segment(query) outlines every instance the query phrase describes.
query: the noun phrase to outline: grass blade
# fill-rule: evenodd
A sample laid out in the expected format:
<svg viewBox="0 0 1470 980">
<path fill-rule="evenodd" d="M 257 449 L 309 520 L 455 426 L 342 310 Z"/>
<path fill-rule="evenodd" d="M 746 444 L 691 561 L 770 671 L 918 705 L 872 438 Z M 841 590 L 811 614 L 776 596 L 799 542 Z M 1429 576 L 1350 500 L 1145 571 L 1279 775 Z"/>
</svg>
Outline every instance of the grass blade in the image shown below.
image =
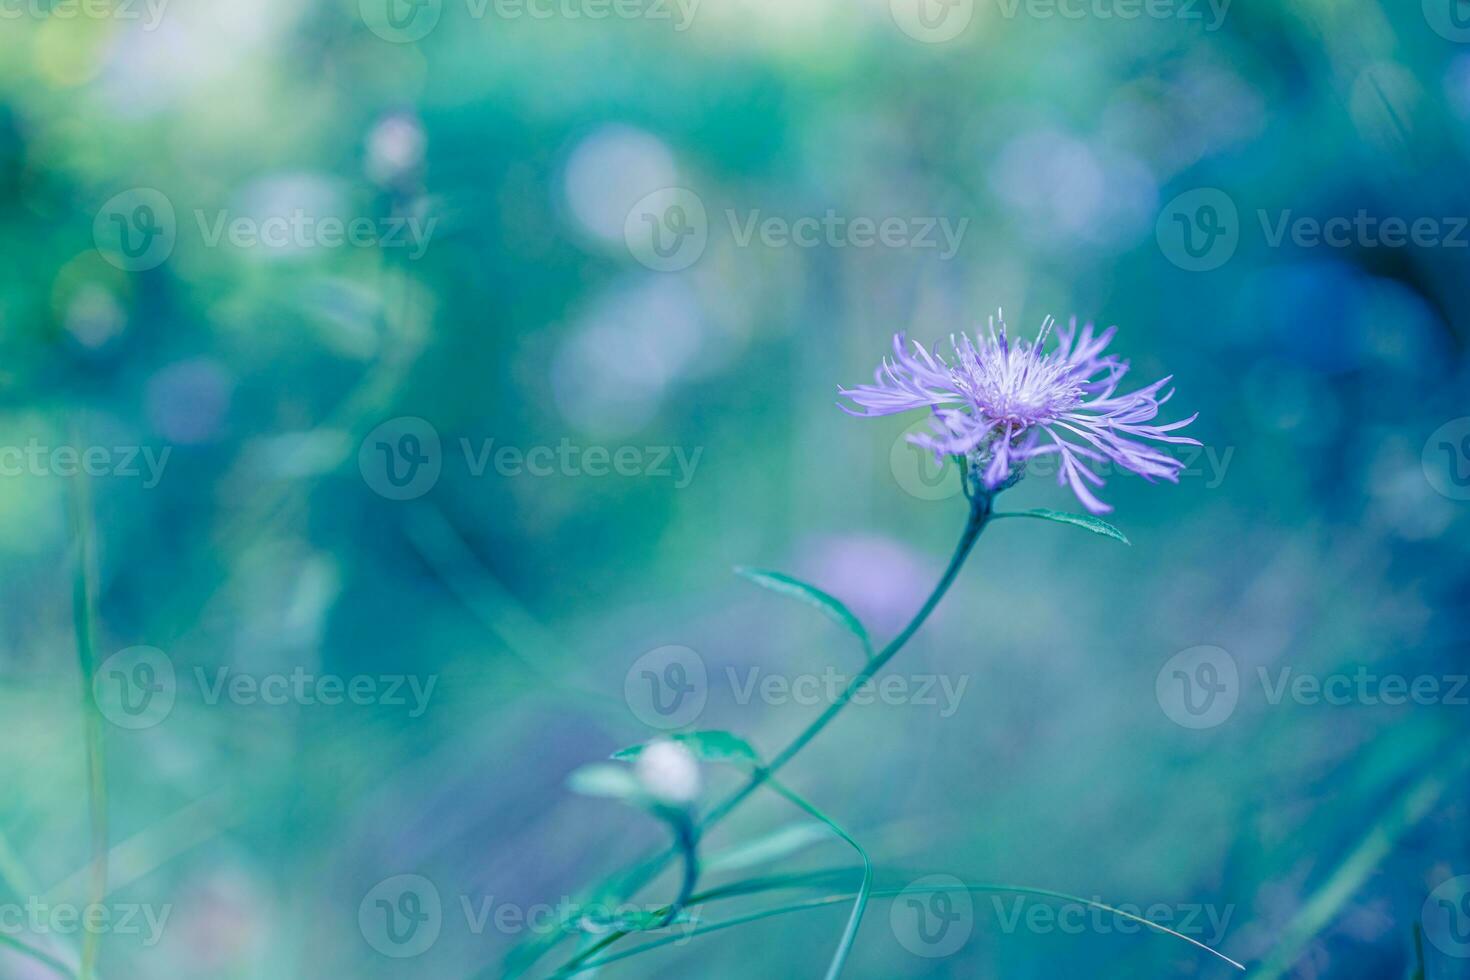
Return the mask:
<svg viewBox="0 0 1470 980">
<path fill-rule="evenodd" d="M 770 788 L 816 819 L 847 843 L 858 853 L 863 865 L 863 876 L 850 916 L 825 976 L 825 980 L 835 980 L 839 976 L 853 945 L 869 898 L 873 874 L 872 864 L 864 849 L 844 830 L 814 806 L 772 777 L 766 781 Z"/>
<path fill-rule="evenodd" d="M 80 474 L 72 480 L 70 497 L 74 563 L 73 598 L 73 620 L 82 685 L 90 833 L 91 870 L 89 896 L 92 903 L 100 905 L 107 895 L 108 819 L 107 786 L 103 737 L 103 720 L 93 692 L 93 682 L 97 664 L 95 615 L 98 578 L 94 520 L 88 478 Z M 87 930 L 83 938 L 79 980 L 91 980 L 95 975 L 100 934 L 97 930 Z"/>
<path fill-rule="evenodd" d="M 791 913 L 825 908 L 855 899 L 856 893 L 831 895 L 740 915 L 727 920 L 702 925 L 683 935 L 662 938 L 592 960 L 584 961 L 558 972 L 555 977 L 571 976 L 697 935 L 719 931 L 741 925 Z M 957 886 L 934 886 L 935 891 L 995 892 L 1027 895 L 1076 903 L 1135 921 L 1156 932 L 1179 939 L 1241 971 L 1246 970 L 1244 965 L 1207 945 L 1146 918 L 1082 897 L 1050 890 L 1008 885 L 964 884 Z M 891 888 L 871 891 L 870 898 L 894 898 L 904 894 L 905 888 Z M 707 896 L 692 896 L 691 902 L 706 901 Z M 609 937 L 600 945 L 607 946 L 616 937 Z"/>
<path fill-rule="evenodd" d="M 77 976 L 74 970 L 61 960 L 44 951 L 10 935 L 0 931 L 0 947 L 8 948 L 27 956 L 48 967 L 59 975 L 70 979 Z"/>
<path fill-rule="evenodd" d="M 1435 754 L 1447 760 L 1444 765 L 1431 771 L 1401 795 L 1287 925 L 1281 940 L 1256 974 L 1262 980 L 1275 980 L 1287 974 L 1308 942 L 1331 922 L 1393 848 L 1402 835 L 1426 817 L 1448 787 L 1458 782 L 1470 758 L 1470 754 L 1458 740 Z"/>
</svg>

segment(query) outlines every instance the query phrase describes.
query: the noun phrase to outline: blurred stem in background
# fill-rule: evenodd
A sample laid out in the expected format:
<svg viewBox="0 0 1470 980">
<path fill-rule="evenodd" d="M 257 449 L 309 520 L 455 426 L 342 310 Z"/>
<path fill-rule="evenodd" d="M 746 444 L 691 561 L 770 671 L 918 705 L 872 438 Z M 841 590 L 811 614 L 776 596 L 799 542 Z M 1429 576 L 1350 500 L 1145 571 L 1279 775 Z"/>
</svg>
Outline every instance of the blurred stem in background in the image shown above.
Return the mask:
<svg viewBox="0 0 1470 980">
<path fill-rule="evenodd" d="M 79 474 L 72 480 L 70 497 L 74 554 L 73 616 L 82 687 L 82 708 L 86 748 L 88 799 L 90 818 L 91 881 L 89 901 L 99 907 L 107 893 L 108 832 L 108 805 L 101 715 L 94 698 L 93 685 L 97 662 L 95 615 L 98 576 L 94 519 L 87 475 Z M 99 931 L 84 930 L 79 978 L 87 980 L 94 976 L 98 952 Z M 84 445 L 73 430 L 72 445 Z"/>
</svg>

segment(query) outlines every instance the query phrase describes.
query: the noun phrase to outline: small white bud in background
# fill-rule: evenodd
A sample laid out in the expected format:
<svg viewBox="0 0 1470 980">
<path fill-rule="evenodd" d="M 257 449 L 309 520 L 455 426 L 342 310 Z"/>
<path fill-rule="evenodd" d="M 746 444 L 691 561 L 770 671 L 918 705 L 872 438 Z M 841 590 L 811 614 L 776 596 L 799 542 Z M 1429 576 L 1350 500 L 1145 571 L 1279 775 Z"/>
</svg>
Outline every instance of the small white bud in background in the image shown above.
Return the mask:
<svg viewBox="0 0 1470 980">
<path fill-rule="evenodd" d="M 379 120 L 368 136 L 365 169 L 371 179 L 383 186 L 399 183 L 415 174 L 423 165 L 426 147 L 426 135 L 420 122 L 413 115 L 394 113 Z"/>
<path fill-rule="evenodd" d="M 680 805 L 691 803 L 698 794 L 701 786 L 701 779 L 697 761 L 691 752 L 681 744 L 666 740 L 659 740 L 648 744 L 638 756 L 635 765 L 635 772 L 642 787 L 647 794 L 662 803 Z"/>
</svg>

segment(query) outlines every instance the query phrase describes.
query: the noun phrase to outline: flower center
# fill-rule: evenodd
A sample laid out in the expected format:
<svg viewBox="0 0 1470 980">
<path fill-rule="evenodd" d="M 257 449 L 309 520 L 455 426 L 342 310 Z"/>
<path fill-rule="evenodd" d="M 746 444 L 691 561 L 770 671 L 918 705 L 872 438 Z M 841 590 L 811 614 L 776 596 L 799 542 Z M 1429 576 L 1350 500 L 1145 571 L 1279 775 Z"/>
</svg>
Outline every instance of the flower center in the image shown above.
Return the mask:
<svg viewBox="0 0 1470 980">
<path fill-rule="evenodd" d="M 1046 356 L 1038 356 L 1034 347 L 1015 346 L 1009 350 L 990 348 L 955 380 L 968 396 L 975 411 L 997 421 L 1023 427 L 1052 422 L 1081 403 L 1083 394 L 1067 365 Z"/>
</svg>

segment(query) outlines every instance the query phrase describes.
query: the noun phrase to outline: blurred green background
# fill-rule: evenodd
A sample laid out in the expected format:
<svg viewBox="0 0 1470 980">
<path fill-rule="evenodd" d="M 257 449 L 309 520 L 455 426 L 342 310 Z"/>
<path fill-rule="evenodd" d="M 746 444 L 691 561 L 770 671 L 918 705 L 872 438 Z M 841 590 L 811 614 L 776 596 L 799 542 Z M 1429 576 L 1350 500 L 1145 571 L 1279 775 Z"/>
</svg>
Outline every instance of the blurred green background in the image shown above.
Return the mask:
<svg viewBox="0 0 1470 980">
<path fill-rule="evenodd" d="M 664 728 L 639 679 L 673 646 L 705 672 L 689 727 L 732 729 L 773 755 L 825 702 L 743 692 L 749 679 L 852 675 L 860 652 L 823 618 L 732 576 L 737 563 L 788 570 L 839 596 L 885 641 L 924 599 L 965 519 L 957 485 L 901 441 L 912 418 L 855 421 L 835 408 L 836 386 L 865 382 L 899 329 L 927 343 L 977 326 L 998 306 L 1025 336 L 1049 313 L 1113 324 L 1139 384 L 1173 373 L 1172 419 L 1198 411 L 1196 453 L 1176 488 L 1111 473 L 1104 494 L 1132 547 L 1039 521 L 993 525 L 941 610 L 892 666 L 913 694 L 852 707 L 786 770 L 786 779 L 862 841 L 893 887 L 935 873 L 1165 909 L 1177 928 L 1271 977 L 1470 977 L 1470 813 L 1466 791 L 1466 570 L 1470 456 L 1465 345 L 1470 319 L 1470 12 L 1457 1 L 1245 0 L 1235 3 L 1006 0 L 587 0 L 67 3 L 13 0 L 0 8 L 0 607 L 0 976 L 70 976 L 93 954 L 98 977 L 491 977 L 535 928 L 514 924 L 663 844 L 664 830 L 637 810 L 568 793 L 567 773 Z M 953 951 L 916 942 L 900 904 L 873 903 L 847 971 L 853 977 L 1231 976 L 1235 971 L 1173 937 L 1016 922 L 1014 897 L 980 893 Z M 821 976 L 847 912 L 838 904 L 695 938 L 606 968 L 608 977 Z M 853 864 L 852 854 L 775 796 L 756 798 L 703 844 L 729 866 L 706 880 Z M 97 538 L 95 685 L 79 662 L 72 587 L 87 526 Z M 1178 699 L 1175 656 L 1206 645 L 1229 704 L 1200 718 Z M 108 926 L 88 933 L 52 913 L 93 902 L 99 809 L 106 812 Z M 1002 498 L 1007 507 L 1081 508 L 1053 480 L 1034 474 Z M 1340 699 L 1271 692 L 1301 676 L 1371 678 Z M 1433 679 L 1435 696 L 1382 704 L 1382 678 Z M 804 896 L 787 894 L 702 909 L 704 922 Z M 772 860 L 735 870 L 729 849 L 764 838 Z M 427 909 L 406 947 L 382 915 Z M 105 801 L 87 773 L 100 744 Z M 710 770 L 710 797 L 737 780 Z"/>
</svg>

